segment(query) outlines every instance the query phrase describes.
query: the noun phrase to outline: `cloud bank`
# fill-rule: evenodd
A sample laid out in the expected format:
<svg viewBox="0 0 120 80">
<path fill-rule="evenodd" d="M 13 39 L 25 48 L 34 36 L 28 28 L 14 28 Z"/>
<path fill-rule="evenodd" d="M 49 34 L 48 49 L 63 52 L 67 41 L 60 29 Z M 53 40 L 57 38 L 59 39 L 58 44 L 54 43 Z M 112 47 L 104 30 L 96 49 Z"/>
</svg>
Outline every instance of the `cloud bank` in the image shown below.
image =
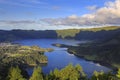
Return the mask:
<svg viewBox="0 0 120 80">
<path fill-rule="evenodd" d="M 72 15 L 64 18 L 46 18 L 38 20 L 34 21 L 36 20 L 21 20 L 17 21 L 13 20 L 0 20 L 0 29 L 27 29 L 44 30 L 51 30 L 60 29 L 77 28 L 88 28 L 95 27 L 106 26 L 119 25 L 120 27 L 120 0 L 116 0 L 113 2 L 106 2 L 104 6 L 105 7 L 98 8 L 98 7 L 94 5 L 93 6 L 89 6 L 86 8 L 93 11 L 93 13 L 87 14 L 81 15 L 83 16 L 78 16 L 75 14 Z M 45 4 L 41 2 L 38 2 L 38 0 L 31 0 L 32 3 L 39 4 Z M 56 6 L 55 8 L 54 6 L 54 9 L 58 9 L 60 8 Z M 2 2 L 1 0 L 0 2 Z M 12 4 L 13 6 L 13 3 Z"/>
<path fill-rule="evenodd" d="M 62 25 L 66 26 L 64 25 L 69 26 L 95 26 L 99 25 L 97 26 L 108 25 L 120 25 L 120 0 L 115 0 L 115 2 L 106 2 L 104 6 L 104 7 L 97 9 L 97 6 L 93 6 L 89 7 L 91 6 L 87 7 L 91 10 L 95 10 L 96 11 L 90 14 L 85 14 L 81 16 L 73 15 L 69 16 L 65 18 L 58 18 L 54 19 L 50 18 L 42 19 L 41 20 L 51 25 Z"/>
<path fill-rule="evenodd" d="M 87 6 L 86 8 L 89 10 L 94 11 L 92 10 L 97 10 L 99 8 L 95 5 L 91 6 Z"/>
</svg>

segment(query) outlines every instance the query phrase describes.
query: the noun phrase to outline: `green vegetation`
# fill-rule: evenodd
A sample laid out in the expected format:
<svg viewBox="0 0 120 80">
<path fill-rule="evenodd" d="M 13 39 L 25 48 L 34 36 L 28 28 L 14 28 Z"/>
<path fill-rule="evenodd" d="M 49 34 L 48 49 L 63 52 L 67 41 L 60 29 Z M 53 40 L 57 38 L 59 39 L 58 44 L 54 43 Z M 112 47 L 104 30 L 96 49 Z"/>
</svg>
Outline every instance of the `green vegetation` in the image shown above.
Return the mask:
<svg viewBox="0 0 120 80">
<path fill-rule="evenodd" d="M 21 73 L 21 70 L 17 67 L 19 66 L 15 67 L 11 67 L 8 74 L 7 80 L 26 80 L 25 77 L 24 79 Z"/>
<path fill-rule="evenodd" d="M 78 33 L 81 31 L 78 29 L 67 29 L 65 30 L 56 30 L 56 32 L 58 36 L 59 37 L 63 38 L 63 39 L 67 37 L 73 37 Z"/>
<path fill-rule="evenodd" d="M 36 66 L 42 64 L 46 64 L 48 61 L 47 57 L 44 54 L 44 52 L 48 51 L 52 51 L 54 49 L 48 48 L 41 48 L 37 46 L 22 46 L 17 44 L 5 43 L 0 43 L 0 77 L 2 80 L 6 80 L 4 79 L 7 74 L 8 73 L 9 73 L 8 80 L 25 80 L 20 77 L 23 77 L 19 74 L 21 74 L 21 72 L 18 68 L 18 67 L 13 68 L 15 66 L 20 66 L 23 70 L 24 72 L 24 68 L 31 66 Z M 7 69 L 11 68 L 10 69 L 10 70 Z M 26 72 L 25 70 L 24 74 Z M 13 67 L 11 67 L 12 65 Z"/>
<path fill-rule="evenodd" d="M 51 73 L 47 76 L 47 80 L 72 80 L 85 79 L 86 77 L 85 73 L 83 71 L 81 66 L 79 65 L 74 66 L 71 64 L 70 64 L 64 68 L 60 70 L 56 69 L 52 72 L 49 72 Z"/>
<path fill-rule="evenodd" d="M 30 80 L 43 80 L 42 70 L 41 67 L 36 67 L 35 66 L 34 71 L 31 77 L 30 76 Z"/>
<path fill-rule="evenodd" d="M 37 30 L 38 31 L 34 30 L 12 30 L 10 31 L 0 30 L 0 42 L 11 41 L 17 40 L 28 39 L 59 39 L 57 38 L 64 39 L 69 39 L 84 40 L 82 39 L 87 40 L 91 40 L 100 39 L 107 38 L 105 37 L 106 35 L 108 39 L 111 36 L 115 34 L 120 30 L 120 26 L 110 26 L 108 27 L 101 27 L 97 28 L 81 29 L 73 29 L 57 30 L 47 30 L 43 31 Z M 101 34 L 105 33 L 104 34 L 104 35 Z"/>
<path fill-rule="evenodd" d="M 116 75 L 120 80 L 120 68 L 119 68 L 117 73 Z"/>
<path fill-rule="evenodd" d="M 120 55 L 120 33 L 117 33 L 116 35 L 109 39 L 101 42 L 97 42 L 93 43 L 95 42 L 81 44 L 78 46 L 69 46 L 68 48 L 68 52 L 77 56 L 82 57 L 88 60 L 92 60 L 96 62 L 100 62 L 102 64 L 110 67 L 110 66 L 119 68 L 120 66 L 120 57 L 119 59 Z"/>
<path fill-rule="evenodd" d="M 17 64 L 21 65 L 22 64 L 30 66 L 34 66 L 41 63 L 47 63 L 47 58 L 44 54 L 44 52 L 48 51 L 52 51 L 54 49 L 47 48 L 49 49 L 40 48 L 37 46 L 30 46 L 32 47 L 26 46 L 14 45 L 10 44 L 12 45 L 7 46 L 9 45 L 4 46 L 0 46 L 0 52 L 1 50 L 0 55 L 1 55 L 0 58 L 2 62 L 3 63 L 12 65 L 13 62 L 13 65 Z"/>
<path fill-rule="evenodd" d="M 110 72 L 109 73 L 105 73 L 102 71 L 99 72 L 95 71 L 94 71 L 93 75 L 90 80 L 119 80 L 119 78 L 118 78 L 113 74 Z"/>
<path fill-rule="evenodd" d="M 103 27 L 97 28 L 85 29 L 81 30 L 84 31 L 91 31 L 95 32 L 99 31 L 104 30 L 106 31 L 119 29 L 120 27 L 112 26 L 108 26 L 110 27 Z"/>
<path fill-rule="evenodd" d="M 25 67 L 32 66 L 37 66 L 42 63 L 47 63 L 48 61 L 47 57 L 44 54 L 44 52 L 48 51 L 52 51 L 54 50 L 49 48 L 47 49 L 41 48 L 37 46 L 22 46 L 17 44 L 3 43 L 1 44 L 0 45 L 0 80 L 120 80 L 120 70 L 119 68 L 116 74 L 110 73 L 112 72 L 106 73 L 102 72 L 104 71 L 99 72 L 95 71 L 92 76 L 93 77 L 88 78 L 85 74 L 80 65 L 72 66 L 74 65 L 70 64 L 64 68 L 60 70 L 56 68 L 55 70 L 50 72 L 49 74 L 45 75 L 42 71 L 40 67 L 35 67 L 33 72 L 32 76 L 29 77 L 26 72 L 25 69 Z M 39 31 L 29 30 L 31 31 L 26 30 L 22 30 L 2 31 L 1 29 L 0 34 L 0 41 L 9 41 L 19 39 L 32 39 L 47 38 L 51 38 L 76 39 L 80 40 L 83 39 L 98 39 L 105 38 L 104 42 L 94 43 L 81 44 L 80 46 L 70 46 L 64 45 L 62 46 L 64 47 L 68 47 L 68 52 L 77 56 L 83 57 L 84 58 L 88 60 L 92 60 L 106 65 L 107 64 L 111 65 L 115 67 L 120 68 L 120 35 L 119 30 L 120 32 L 120 27 L 111 26 L 111 27 L 96 28 L 86 29 L 78 29 L 80 30 L 74 29 L 65 30 L 49 31 Z M 58 44 L 55 45 L 61 47 L 62 45 Z M 104 33 L 104 34 L 101 33 L 105 32 Z M 18 66 L 20 67 L 15 67 Z"/>
<path fill-rule="evenodd" d="M 22 46 L 17 44 L 5 43 L 0 43 L 0 80 L 28 80 L 26 79 L 25 78 L 27 78 L 27 74 L 25 70 L 26 67 L 32 66 L 36 66 L 40 64 L 46 64 L 48 61 L 47 57 L 44 54 L 44 52 L 53 51 L 53 49 L 49 48 L 41 48 L 37 46 Z M 23 76 L 26 77 L 24 78 L 23 79 Z M 22 68 L 22 72 L 21 70 Z M 7 75 L 8 73 L 8 77 Z M 33 80 L 32 78 L 31 80 Z"/>
<path fill-rule="evenodd" d="M 115 30 L 120 29 L 120 27 L 112 26 L 108 27 L 103 27 L 97 28 L 83 29 L 72 29 L 60 30 L 56 30 L 56 32 L 58 36 L 59 37 L 64 38 L 62 39 L 69 37 L 67 38 L 71 37 L 75 37 L 76 35 L 77 34 L 81 32 L 82 31 L 89 31 L 93 32 L 102 31 L 104 30 L 105 31 Z"/>
<path fill-rule="evenodd" d="M 119 74 L 120 72 L 120 70 L 117 71 L 117 74 L 113 74 L 112 72 L 105 73 L 102 71 L 99 72 L 95 71 L 94 72 L 92 76 L 88 78 L 87 75 L 86 76 L 81 66 L 78 64 L 75 66 L 74 66 L 71 64 L 68 65 L 60 70 L 57 69 L 57 68 L 52 71 L 48 74 L 44 74 L 42 71 L 41 67 L 39 66 L 35 67 L 33 71 L 32 76 L 25 78 L 27 77 L 22 77 L 24 76 L 21 69 L 17 66 L 18 67 L 10 67 L 8 71 L 8 74 L 2 79 L 0 79 L 1 80 L 120 80 Z"/>
</svg>

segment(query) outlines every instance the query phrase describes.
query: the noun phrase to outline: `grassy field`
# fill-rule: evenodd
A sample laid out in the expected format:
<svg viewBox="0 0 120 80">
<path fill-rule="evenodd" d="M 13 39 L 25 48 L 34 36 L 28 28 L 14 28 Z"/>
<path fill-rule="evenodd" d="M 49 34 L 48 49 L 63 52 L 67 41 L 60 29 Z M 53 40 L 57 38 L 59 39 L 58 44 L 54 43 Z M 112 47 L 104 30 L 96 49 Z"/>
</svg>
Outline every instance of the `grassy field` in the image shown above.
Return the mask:
<svg viewBox="0 0 120 80">
<path fill-rule="evenodd" d="M 56 32 L 58 36 L 59 37 L 63 38 L 63 39 L 67 37 L 74 37 L 74 36 L 82 31 L 90 31 L 95 32 L 105 30 L 106 31 L 119 29 L 120 27 L 112 26 L 108 27 L 104 27 L 96 28 L 82 29 L 70 29 L 60 30 L 56 30 Z"/>
</svg>

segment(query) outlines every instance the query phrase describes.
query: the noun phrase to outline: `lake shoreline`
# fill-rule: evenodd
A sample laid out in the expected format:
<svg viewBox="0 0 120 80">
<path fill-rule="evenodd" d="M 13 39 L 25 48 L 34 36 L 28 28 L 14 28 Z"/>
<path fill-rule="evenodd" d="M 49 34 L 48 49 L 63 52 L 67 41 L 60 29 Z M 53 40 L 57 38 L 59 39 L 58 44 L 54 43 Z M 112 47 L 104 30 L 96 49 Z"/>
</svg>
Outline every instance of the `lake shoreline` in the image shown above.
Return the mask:
<svg viewBox="0 0 120 80">
<path fill-rule="evenodd" d="M 87 61 L 91 61 L 96 64 L 99 64 L 100 66 L 104 66 L 109 68 L 113 70 L 114 71 L 118 70 L 116 69 L 118 68 L 114 67 L 108 63 L 106 63 L 102 61 L 92 60 L 88 59 L 83 56 L 78 56 L 80 55 L 73 54 L 75 56 L 83 59 Z M 70 52 L 67 53 L 71 54 Z"/>
<path fill-rule="evenodd" d="M 91 76 L 92 72 L 96 70 L 99 71 L 103 70 L 105 72 L 109 72 L 111 69 L 104 66 L 99 66 L 99 64 L 96 64 L 92 62 L 91 63 L 86 60 L 81 58 L 82 59 L 78 58 L 72 54 L 74 56 L 68 55 L 71 53 L 68 53 L 67 49 L 69 48 L 64 49 L 59 47 L 56 47 L 52 44 L 54 43 L 58 43 L 65 44 L 71 46 L 77 46 L 81 41 L 72 40 L 68 40 L 56 39 L 58 40 L 54 39 L 35 39 L 33 40 L 29 39 L 31 40 L 14 41 L 16 42 L 20 44 L 20 45 L 24 45 L 29 46 L 36 45 L 43 48 L 49 48 L 47 47 L 52 48 L 55 50 L 52 52 L 46 52 L 45 54 L 48 58 L 48 63 L 45 67 L 41 67 L 43 68 L 43 72 L 47 74 L 48 73 L 52 70 L 54 70 L 56 68 L 61 69 L 70 63 L 74 64 L 72 65 L 81 64 L 83 66 L 84 70 L 87 74 L 87 75 Z M 88 66 L 92 67 L 89 69 Z M 32 68 L 30 71 L 31 71 L 34 69 Z M 88 68 L 88 70 L 85 69 Z"/>
<path fill-rule="evenodd" d="M 72 54 L 77 57 L 80 58 L 81 58 L 87 61 L 91 61 L 96 64 L 100 64 L 99 65 L 107 67 L 113 70 L 113 71 L 117 71 L 117 68 L 108 63 L 101 61 L 93 60 L 85 58 L 85 56 L 81 56 L 73 53 L 74 52 L 70 52 L 68 49 L 71 47 L 75 47 L 74 46 L 63 44 L 55 43 L 51 45 L 62 48 L 67 48 L 67 52 L 70 54 Z M 80 44 L 79 43 L 79 45 L 80 45 Z"/>
</svg>

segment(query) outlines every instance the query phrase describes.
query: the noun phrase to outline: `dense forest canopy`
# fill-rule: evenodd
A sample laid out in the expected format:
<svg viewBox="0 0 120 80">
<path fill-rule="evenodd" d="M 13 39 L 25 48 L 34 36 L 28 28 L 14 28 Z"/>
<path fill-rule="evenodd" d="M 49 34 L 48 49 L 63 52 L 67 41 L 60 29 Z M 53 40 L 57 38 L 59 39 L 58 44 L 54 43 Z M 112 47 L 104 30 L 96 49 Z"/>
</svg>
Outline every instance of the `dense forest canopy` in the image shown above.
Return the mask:
<svg viewBox="0 0 120 80">
<path fill-rule="evenodd" d="M 24 75 L 23 74 L 21 69 L 17 66 L 13 67 L 13 66 L 8 69 L 8 74 L 7 72 L 6 78 L 4 78 L 0 77 L 0 80 L 120 80 L 120 69 L 118 70 L 116 74 L 111 73 L 113 72 L 104 73 L 103 71 L 97 72 L 99 71 L 94 71 L 93 75 L 91 77 L 87 77 L 87 76 L 84 72 L 81 66 L 78 64 L 75 66 L 71 65 L 73 64 L 68 64 L 68 65 L 60 70 L 56 68 L 57 69 L 55 69 L 48 74 L 44 74 L 42 71 L 42 68 L 40 66 L 36 66 L 33 71 L 32 76 L 28 77 L 27 77 Z"/>
</svg>

